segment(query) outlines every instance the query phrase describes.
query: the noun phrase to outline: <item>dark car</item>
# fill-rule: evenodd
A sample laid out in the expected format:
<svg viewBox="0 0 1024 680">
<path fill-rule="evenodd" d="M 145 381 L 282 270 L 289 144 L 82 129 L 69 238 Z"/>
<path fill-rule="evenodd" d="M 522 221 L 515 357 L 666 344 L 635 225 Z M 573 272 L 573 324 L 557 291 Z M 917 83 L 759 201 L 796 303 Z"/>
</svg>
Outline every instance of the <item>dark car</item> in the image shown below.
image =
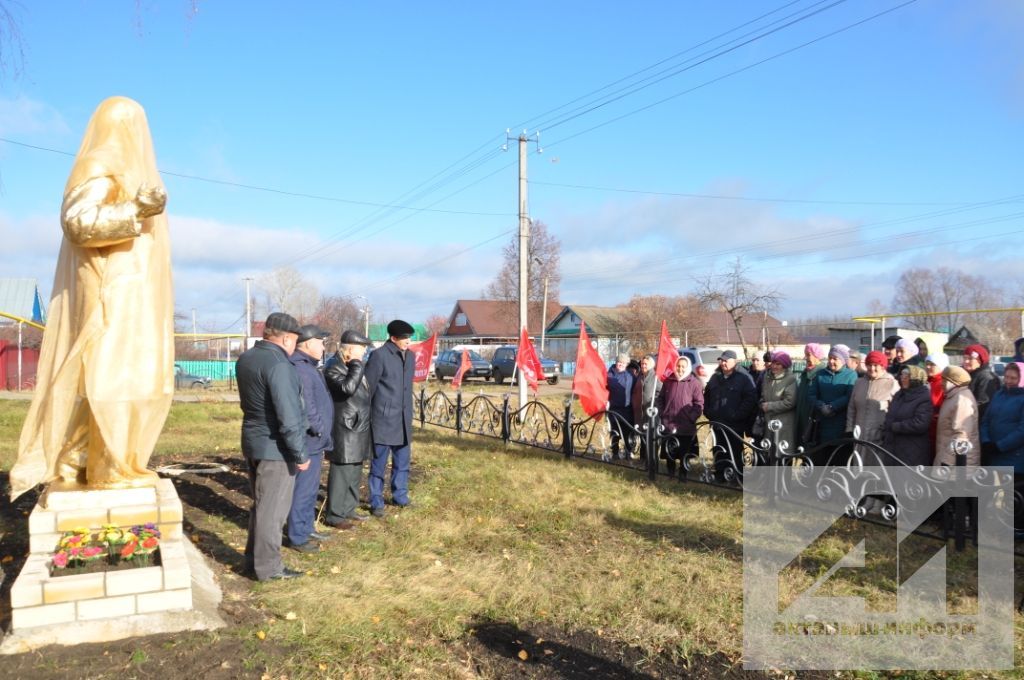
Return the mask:
<svg viewBox="0 0 1024 680">
<path fill-rule="evenodd" d="M 174 368 L 175 378 L 175 389 L 190 388 L 197 388 L 206 389 L 211 386 L 212 380 L 208 377 L 202 376 L 198 376 L 188 373 L 179 365 L 175 364 Z"/>
<path fill-rule="evenodd" d="M 509 346 L 497 347 L 491 361 L 492 379 L 500 385 L 507 378 L 514 378 L 516 374 L 516 363 L 517 346 Z M 539 355 L 545 379 L 549 384 L 554 385 L 558 383 L 560 371 L 558 363 Z"/>
<path fill-rule="evenodd" d="M 448 350 L 438 353 L 434 363 L 435 376 L 440 380 L 453 378 L 458 371 L 462 360 L 462 350 Z M 492 370 L 490 363 L 485 360 L 475 351 L 468 351 L 471 366 L 462 379 L 475 378 L 490 379 Z"/>
</svg>

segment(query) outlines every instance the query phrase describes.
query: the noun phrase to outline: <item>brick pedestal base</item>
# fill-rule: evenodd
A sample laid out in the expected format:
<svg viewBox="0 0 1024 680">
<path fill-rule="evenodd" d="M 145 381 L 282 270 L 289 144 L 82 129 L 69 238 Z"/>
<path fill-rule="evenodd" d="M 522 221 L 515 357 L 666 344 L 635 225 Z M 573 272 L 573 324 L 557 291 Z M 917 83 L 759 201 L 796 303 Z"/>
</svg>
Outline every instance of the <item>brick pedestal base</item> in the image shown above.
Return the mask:
<svg viewBox="0 0 1024 680">
<path fill-rule="evenodd" d="M 82 621 L 92 621 L 165 611 L 192 609 L 191 573 L 182 542 L 182 504 L 170 479 L 159 479 L 155 487 L 109 490 L 47 491 L 29 517 L 30 555 L 11 589 L 12 630 Z M 161 566 L 55 577 L 49 576 L 50 558 L 63 532 L 83 527 L 96 531 L 106 524 L 128 527 L 152 522 L 157 525 L 163 535 L 160 542 Z"/>
</svg>

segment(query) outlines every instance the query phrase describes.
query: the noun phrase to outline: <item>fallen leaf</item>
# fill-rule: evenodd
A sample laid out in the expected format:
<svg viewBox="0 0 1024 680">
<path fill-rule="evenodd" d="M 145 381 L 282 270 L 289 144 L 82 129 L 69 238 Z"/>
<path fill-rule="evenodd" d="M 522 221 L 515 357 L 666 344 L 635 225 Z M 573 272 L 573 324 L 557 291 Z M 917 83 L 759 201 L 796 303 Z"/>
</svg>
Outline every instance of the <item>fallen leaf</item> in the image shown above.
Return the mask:
<svg viewBox="0 0 1024 680">
<path fill-rule="evenodd" d="M 323 663 L 319 663 L 318 666 L 319 670 L 322 671 L 326 671 L 328 667 L 327 666 L 327 665 Z"/>
<path fill-rule="evenodd" d="M 378 616 L 374 616 L 370 618 L 373 624 L 379 624 L 381 620 L 382 619 Z"/>
<path fill-rule="evenodd" d="M 434 561 L 434 565 L 439 567 L 442 566 L 442 561 L 438 559 Z"/>
<path fill-rule="evenodd" d="M 529 655 L 526 650 L 520 650 L 518 654 L 518 658 L 524 661 L 526 661 L 529 657 Z"/>
<path fill-rule="evenodd" d="M 266 638 L 266 632 L 261 630 L 256 632 L 256 637 L 261 640 L 265 640 Z"/>
<path fill-rule="evenodd" d="M 544 651 L 543 649 L 545 655 L 552 655 L 554 654 L 553 650 L 545 648 Z"/>
<path fill-rule="evenodd" d="M 335 574 L 339 574 L 341 570 L 338 566 L 334 566 L 330 568 L 330 573 Z"/>
<path fill-rule="evenodd" d="M 296 620 L 297 616 L 295 612 L 287 612 L 285 616 L 286 621 L 287 620 Z"/>
<path fill-rule="evenodd" d="M 619 577 L 621 576 L 621 572 L 617 569 L 613 569 L 610 574 L 615 577 Z"/>
<path fill-rule="evenodd" d="M 0 558 L 0 563 L 6 564 L 9 563 L 13 561 L 13 557 L 9 555 L 5 555 L 1 560 Z"/>
</svg>

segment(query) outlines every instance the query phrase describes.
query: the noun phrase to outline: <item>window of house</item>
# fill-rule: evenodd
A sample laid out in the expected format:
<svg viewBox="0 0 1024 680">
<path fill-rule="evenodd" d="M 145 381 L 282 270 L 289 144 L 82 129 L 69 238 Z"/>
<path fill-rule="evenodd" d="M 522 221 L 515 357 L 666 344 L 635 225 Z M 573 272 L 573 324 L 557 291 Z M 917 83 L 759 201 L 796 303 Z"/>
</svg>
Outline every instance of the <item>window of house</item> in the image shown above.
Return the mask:
<svg viewBox="0 0 1024 680">
<path fill-rule="evenodd" d="M 467 318 L 465 312 L 459 312 L 455 318 L 455 326 L 463 326 L 467 325 Z"/>
</svg>

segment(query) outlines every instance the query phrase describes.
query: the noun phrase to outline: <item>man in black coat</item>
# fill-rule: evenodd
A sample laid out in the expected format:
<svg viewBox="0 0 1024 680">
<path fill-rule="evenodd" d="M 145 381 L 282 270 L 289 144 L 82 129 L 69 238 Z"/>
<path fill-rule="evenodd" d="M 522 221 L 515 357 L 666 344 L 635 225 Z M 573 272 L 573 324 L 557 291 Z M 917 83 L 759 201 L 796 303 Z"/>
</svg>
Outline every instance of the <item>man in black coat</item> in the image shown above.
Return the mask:
<svg viewBox="0 0 1024 680">
<path fill-rule="evenodd" d="M 409 505 L 408 484 L 411 455 L 413 386 L 415 370 L 415 355 L 408 349 L 415 329 L 405 321 L 395 320 L 387 325 L 389 341 L 372 353 L 367 363 L 365 373 L 371 397 L 371 425 L 374 450 L 370 468 L 369 485 L 371 512 L 377 518 L 385 516 L 383 492 L 385 472 L 389 456 L 392 460 L 391 481 L 392 503 L 402 507 Z"/>
<path fill-rule="evenodd" d="M 371 340 L 355 330 L 346 330 L 341 336 L 338 354 L 329 361 L 325 370 L 325 377 L 334 402 L 334 419 L 332 435 L 335 448 L 328 455 L 330 462 L 327 507 L 324 521 L 327 525 L 340 529 L 352 529 L 352 520 L 363 520 L 367 518 L 357 514 L 360 480 L 364 461 L 370 456 L 373 448 L 370 417 L 370 394 L 362 360 Z"/>
<path fill-rule="evenodd" d="M 296 472 L 309 469 L 310 464 L 305 448 L 305 434 L 308 427 L 302 404 L 300 382 L 289 357 L 295 349 L 300 327 L 296 320 L 288 314 L 277 312 L 268 315 L 262 340 L 240 356 L 236 365 L 241 408 L 243 412 L 241 447 L 246 460 L 253 503 L 250 513 L 245 559 L 246 570 L 262 580 L 300 577 L 303 572 L 285 568 L 280 553 L 283 527 L 290 507 Z"/>
<path fill-rule="evenodd" d="M 718 482 L 726 479 L 725 470 L 731 469 L 738 474 L 742 475 L 743 433 L 748 430 L 755 415 L 758 398 L 752 377 L 741 367 L 737 366 L 737 354 L 731 350 L 725 350 L 718 359 L 718 369 L 711 378 L 704 392 L 704 413 L 709 421 L 726 427 L 715 427 L 716 435 L 721 438 L 715 452 L 715 475 Z"/>
</svg>

